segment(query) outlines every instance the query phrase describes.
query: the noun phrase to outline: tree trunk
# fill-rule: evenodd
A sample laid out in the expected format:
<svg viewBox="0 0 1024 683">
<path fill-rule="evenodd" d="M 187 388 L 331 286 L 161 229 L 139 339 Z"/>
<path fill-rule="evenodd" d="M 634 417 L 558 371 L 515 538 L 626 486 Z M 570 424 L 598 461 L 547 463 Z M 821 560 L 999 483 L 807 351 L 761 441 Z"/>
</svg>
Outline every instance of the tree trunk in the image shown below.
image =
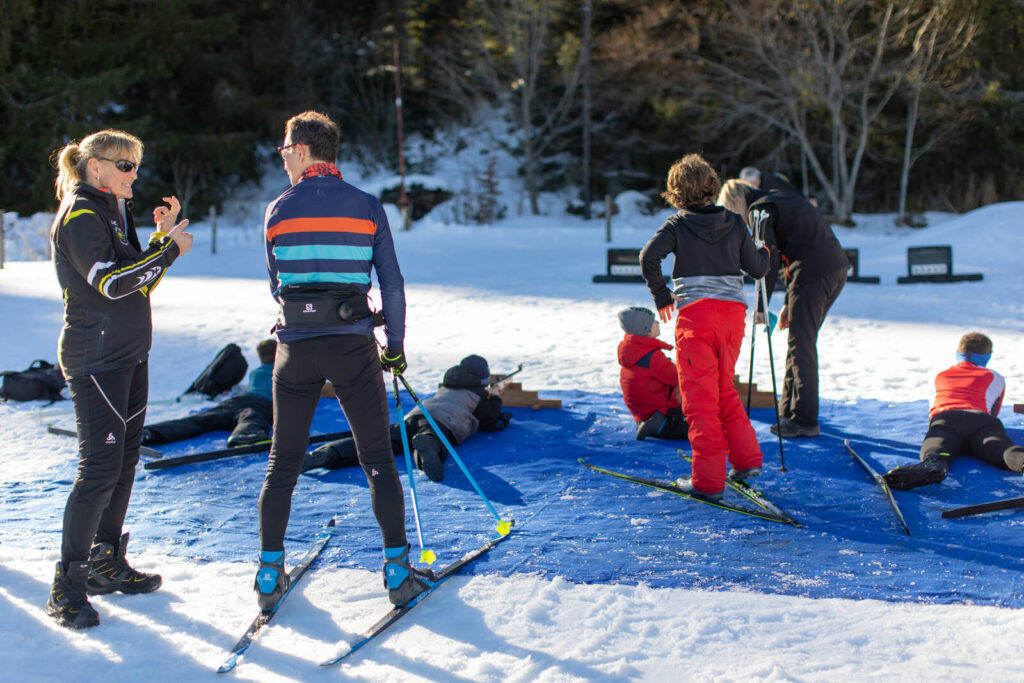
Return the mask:
<svg viewBox="0 0 1024 683">
<path fill-rule="evenodd" d="M 913 88 L 910 101 L 908 105 L 902 166 L 901 171 L 899 196 L 898 213 L 896 220 L 897 225 L 907 224 L 907 217 L 906 204 L 910 169 L 912 162 L 912 152 L 915 129 L 917 124 L 919 103 L 921 92 L 921 87 L 919 83 Z"/>
</svg>

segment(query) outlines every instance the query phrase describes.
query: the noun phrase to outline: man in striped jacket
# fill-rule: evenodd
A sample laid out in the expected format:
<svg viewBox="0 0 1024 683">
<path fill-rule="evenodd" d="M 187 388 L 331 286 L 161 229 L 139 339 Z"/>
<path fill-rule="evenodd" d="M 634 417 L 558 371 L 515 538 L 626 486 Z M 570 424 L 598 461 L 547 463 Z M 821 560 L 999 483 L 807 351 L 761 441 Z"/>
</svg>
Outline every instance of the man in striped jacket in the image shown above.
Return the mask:
<svg viewBox="0 0 1024 683">
<path fill-rule="evenodd" d="M 997 467 L 1017 472 L 1024 470 L 1024 448 L 1013 444 L 998 416 L 1005 390 L 1005 382 L 1002 376 L 986 367 L 992 351 L 992 341 L 982 333 L 973 332 L 963 336 L 958 344 L 957 364 L 939 373 L 935 381 L 935 394 L 929 414 L 929 427 L 921 447 L 920 456 L 922 463 L 894 468 L 884 475 L 889 486 L 896 489 L 907 489 L 940 482 L 947 476 L 952 458 L 965 455 L 985 461 Z"/>
<path fill-rule="evenodd" d="M 259 501 L 261 553 L 255 586 L 261 608 L 270 611 L 288 587 L 283 542 L 290 512 L 292 492 L 303 464 L 311 423 L 325 380 L 330 380 L 354 435 L 360 463 L 368 479 L 373 511 L 383 534 L 385 583 L 393 604 L 404 604 L 427 587 L 408 559 L 403 493 L 391 449 L 388 408 L 381 366 L 400 374 L 406 366 L 403 350 L 405 322 L 404 284 L 386 215 L 379 200 L 345 182 L 333 162 L 338 152 L 339 130 L 327 115 L 308 111 L 290 118 L 279 153 L 292 186 L 268 206 L 265 218 L 266 256 L 271 290 L 282 311 L 274 329 L 279 343 L 273 373 L 273 433 L 267 473 Z M 377 271 L 387 343 L 386 351 L 379 357 L 373 333 L 374 320 L 366 297 L 371 285 L 371 270 Z"/>
</svg>

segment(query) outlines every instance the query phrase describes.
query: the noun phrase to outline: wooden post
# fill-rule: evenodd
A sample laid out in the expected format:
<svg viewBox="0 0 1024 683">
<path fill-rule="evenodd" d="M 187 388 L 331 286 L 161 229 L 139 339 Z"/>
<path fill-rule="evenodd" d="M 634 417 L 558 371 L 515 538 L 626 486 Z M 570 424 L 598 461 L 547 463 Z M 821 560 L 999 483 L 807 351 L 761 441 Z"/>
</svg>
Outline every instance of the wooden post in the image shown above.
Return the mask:
<svg viewBox="0 0 1024 683">
<path fill-rule="evenodd" d="M 403 219 L 403 230 L 410 230 L 412 225 L 410 201 L 406 193 L 405 180 L 405 166 L 404 153 L 402 101 L 400 81 L 400 65 L 399 38 L 396 34 L 393 49 L 395 68 L 394 75 L 398 154 L 400 181 L 400 195 L 397 203 Z"/>
<path fill-rule="evenodd" d="M 582 47 L 583 75 L 583 100 L 582 104 L 583 130 L 583 203 L 583 219 L 589 221 L 591 218 L 591 211 L 590 166 L 591 162 L 590 137 L 590 50 L 591 8 L 590 0 L 584 0 L 583 7 L 583 43 Z"/>
<path fill-rule="evenodd" d="M 611 195 L 605 194 L 605 201 L 606 225 L 606 242 L 610 243 L 612 240 L 612 204 L 613 206 Z"/>
<path fill-rule="evenodd" d="M 211 226 L 212 237 L 211 240 L 211 254 L 217 254 L 217 216 L 215 207 L 211 206 L 209 210 L 209 219 Z"/>
</svg>

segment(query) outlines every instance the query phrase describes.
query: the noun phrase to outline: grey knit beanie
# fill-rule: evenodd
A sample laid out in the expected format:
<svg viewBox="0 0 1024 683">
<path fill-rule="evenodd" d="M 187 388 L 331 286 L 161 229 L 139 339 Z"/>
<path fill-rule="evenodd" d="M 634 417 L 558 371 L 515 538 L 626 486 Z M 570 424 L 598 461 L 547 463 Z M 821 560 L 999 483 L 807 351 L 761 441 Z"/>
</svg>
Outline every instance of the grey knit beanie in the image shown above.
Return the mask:
<svg viewBox="0 0 1024 683">
<path fill-rule="evenodd" d="M 651 328 L 655 320 L 655 316 L 653 312 L 648 309 L 640 307 L 630 307 L 619 312 L 618 317 L 620 325 L 625 333 L 640 336 L 649 336 Z"/>
</svg>

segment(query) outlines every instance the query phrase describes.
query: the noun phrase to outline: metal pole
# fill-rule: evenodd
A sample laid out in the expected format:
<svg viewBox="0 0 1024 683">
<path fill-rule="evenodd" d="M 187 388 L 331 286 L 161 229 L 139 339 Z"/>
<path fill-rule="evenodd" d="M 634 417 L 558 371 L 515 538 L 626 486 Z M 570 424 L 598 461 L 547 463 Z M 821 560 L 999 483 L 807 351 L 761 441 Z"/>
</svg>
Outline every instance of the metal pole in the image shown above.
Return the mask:
<svg viewBox="0 0 1024 683">
<path fill-rule="evenodd" d="M 755 302 L 752 308 L 751 323 L 750 354 L 750 358 L 748 374 L 748 382 L 746 406 L 746 414 L 749 419 L 751 409 L 753 380 L 754 351 L 755 349 L 757 310 L 760 300 L 760 287 L 763 280 L 760 279 L 755 282 L 754 295 Z"/>
<path fill-rule="evenodd" d="M 5 250 L 4 245 L 5 241 L 4 218 L 4 212 L 0 209 L 0 269 L 4 268 L 5 254 Z"/>
<path fill-rule="evenodd" d="M 211 206 L 209 209 L 209 220 L 211 224 L 212 239 L 211 240 L 211 254 L 217 254 L 217 216 L 215 207 Z"/>
<path fill-rule="evenodd" d="M 778 439 L 781 471 L 788 471 L 785 465 L 783 445 L 783 438 L 781 434 L 781 421 L 779 409 L 777 381 L 774 365 L 774 358 L 772 346 L 771 329 L 769 322 L 769 294 L 767 290 L 767 279 L 762 275 L 755 287 L 755 293 L 760 290 L 761 303 L 764 317 L 767 336 L 767 344 L 771 374 L 775 419 Z M 755 210 L 753 218 L 753 233 L 757 241 L 763 240 L 765 223 L 769 217 L 767 210 Z M 758 304 L 755 302 L 755 312 Z"/>
<path fill-rule="evenodd" d="M 605 241 L 610 243 L 612 240 L 612 200 L 611 195 L 607 194 L 605 196 L 606 231 Z"/>
<path fill-rule="evenodd" d="M 591 220 L 591 206 L 590 167 L 591 163 L 590 136 L 590 55 L 591 5 L 590 0 L 584 0 L 583 7 L 583 38 L 582 53 L 583 69 L 583 100 L 582 105 L 583 151 L 583 214 L 584 220 Z"/>
<path fill-rule="evenodd" d="M 398 206 L 402 213 L 403 219 L 403 230 L 411 230 L 411 212 L 405 186 L 405 172 L 402 103 L 400 80 L 400 62 L 399 39 L 396 34 L 393 46 L 395 69 L 395 94 L 397 137 L 400 180 L 400 195 L 398 201 Z"/>
</svg>

